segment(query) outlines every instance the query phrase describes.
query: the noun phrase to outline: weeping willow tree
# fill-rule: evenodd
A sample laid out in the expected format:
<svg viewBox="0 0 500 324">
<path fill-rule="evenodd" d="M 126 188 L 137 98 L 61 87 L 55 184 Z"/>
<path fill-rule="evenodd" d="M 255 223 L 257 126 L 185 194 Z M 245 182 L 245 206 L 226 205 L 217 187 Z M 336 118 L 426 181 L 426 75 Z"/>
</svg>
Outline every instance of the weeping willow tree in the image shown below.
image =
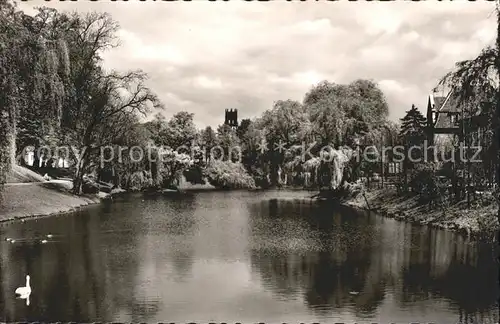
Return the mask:
<svg viewBox="0 0 500 324">
<path fill-rule="evenodd" d="M 59 138 L 58 133 L 62 112 L 66 101 L 65 80 L 68 76 L 69 70 L 69 64 L 67 46 L 65 40 L 55 41 L 48 41 L 41 39 L 32 45 L 34 50 L 30 53 L 31 59 L 31 75 L 26 74 L 27 78 L 25 90 L 25 103 L 21 108 L 19 112 L 19 119 L 17 125 L 17 154 L 21 154 L 24 149 L 31 146 L 36 150 L 42 146 L 47 146 L 51 147 L 57 144 Z M 38 165 L 38 154 L 35 154 L 35 165 Z"/>
<path fill-rule="evenodd" d="M 486 130 L 482 145 L 483 157 L 483 167 L 491 170 L 496 173 L 497 192 L 500 181 L 500 150 L 499 146 L 500 138 L 500 88 L 499 84 L 500 78 L 500 10 L 499 6 L 500 2 L 496 1 L 497 30 L 496 45 L 486 47 L 476 58 L 456 63 L 456 68 L 441 79 L 439 85 L 453 89 L 458 96 L 459 104 L 464 108 L 462 113 L 465 118 L 470 117 L 475 115 L 480 112 L 485 116 L 486 125 L 484 125 Z M 498 216 L 500 222 L 500 208 Z"/>
<path fill-rule="evenodd" d="M 19 108 L 23 103 L 23 99 L 22 94 L 24 81 L 17 67 L 19 62 L 19 54 L 21 50 L 21 46 L 29 34 L 24 28 L 22 23 L 23 17 L 16 9 L 14 5 L 4 0 L 0 0 L 0 185 L 5 182 L 7 173 L 10 169 L 15 159 L 15 144 L 16 122 Z"/>
<path fill-rule="evenodd" d="M 15 158 L 27 145 L 37 146 L 50 144 L 54 143 L 65 99 L 64 83 L 69 74 L 69 61 L 67 43 L 63 38 L 55 39 L 53 21 L 44 9 L 40 9 L 39 14 L 34 17 L 26 15 L 17 9 L 15 5 L 5 0 L 0 0 L 0 19 L 1 23 L 0 42 L 0 110 L 1 114 L 0 149 L 0 183 L 5 181 L 6 174 L 15 162 Z"/>
</svg>

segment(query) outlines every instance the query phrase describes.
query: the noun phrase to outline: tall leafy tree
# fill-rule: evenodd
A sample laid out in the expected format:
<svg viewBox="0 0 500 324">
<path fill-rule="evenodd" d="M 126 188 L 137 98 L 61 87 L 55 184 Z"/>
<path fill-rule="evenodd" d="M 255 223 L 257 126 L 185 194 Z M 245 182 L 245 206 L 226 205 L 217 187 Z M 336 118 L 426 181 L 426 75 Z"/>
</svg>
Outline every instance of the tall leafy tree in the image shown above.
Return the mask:
<svg viewBox="0 0 500 324">
<path fill-rule="evenodd" d="M 15 162 L 13 158 L 16 152 L 16 143 L 20 150 L 27 145 L 37 146 L 50 143 L 56 136 L 66 96 L 66 86 L 70 69 L 67 41 L 60 32 L 65 22 L 55 19 L 55 10 L 40 8 L 38 14 L 33 17 L 25 14 L 17 9 L 10 1 L 2 0 L 0 6 L 1 35 L 0 40 L 0 73 L 2 81 L 0 83 L 0 105 L 2 129 L 7 132 L 5 138 L 8 149 L 8 154 L 2 154 L 3 164 Z M 9 156 L 8 162 L 4 157 Z"/>
<path fill-rule="evenodd" d="M 284 167 L 285 162 L 285 154 L 287 149 L 295 145 L 299 145 L 310 131 L 310 125 L 308 117 L 303 105 L 299 102 L 290 100 L 280 100 L 275 102 L 273 108 L 264 112 L 259 122 L 261 128 L 264 132 L 268 150 L 266 151 L 270 165 L 270 178 L 272 185 L 278 185 L 278 171 Z"/>
<path fill-rule="evenodd" d="M 497 185 L 500 184 L 500 150 L 499 146 L 500 140 L 500 89 L 499 85 L 500 75 L 500 15 L 499 2 L 495 1 L 496 8 L 497 28 L 496 42 L 490 46 L 485 47 L 478 56 L 474 59 L 457 62 L 455 68 L 440 80 L 439 85 L 454 89 L 458 97 L 459 104 L 465 108 L 463 113 L 464 117 L 475 116 L 480 108 L 490 107 L 490 109 L 481 109 L 481 113 L 485 115 L 486 129 L 482 143 L 482 152 L 486 152 L 482 157 L 484 170 L 480 174 L 486 174 L 491 173 L 491 169 L 496 170 L 496 179 Z M 498 195 L 499 207 L 500 205 L 500 190 Z M 498 216 L 500 222 L 500 207 Z M 470 169 L 470 163 L 467 168 Z"/>
<path fill-rule="evenodd" d="M 80 147 L 81 151 L 76 162 L 76 171 L 74 179 L 74 193 L 80 193 L 83 175 L 93 170 L 99 162 L 101 147 L 111 144 L 117 136 L 128 132 L 129 128 L 118 127 L 115 120 L 147 113 L 151 105 L 157 108 L 162 107 L 156 95 L 145 86 L 144 82 L 147 76 L 139 71 L 123 74 L 115 73 L 108 75 L 102 75 L 92 87 L 92 93 L 89 103 L 90 109 L 80 114 L 77 131 L 72 133 L 72 142 L 76 147 Z"/>
<path fill-rule="evenodd" d="M 197 135 L 197 131 L 193 121 L 194 117 L 193 113 L 183 111 L 175 114 L 172 117 L 167 123 L 165 127 L 161 130 L 160 135 L 160 143 L 157 144 L 168 146 L 174 150 L 182 150 L 182 146 L 190 148 Z M 185 152 L 178 152 L 181 153 L 187 153 Z"/>
<path fill-rule="evenodd" d="M 319 152 L 319 148 L 325 145 L 329 145 L 339 148 L 343 146 L 355 146 L 358 141 L 370 145 L 370 134 L 385 123 L 388 113 L 388 107 L 383 93 L 374 81 L 366 80 L 357 80 L 349 84 L 337 84 L 326 81 L 320 83 L 314 87 L 305 95 L 304 102 L 311 122 L 313 139 L 319 144 L 316 150 L 312 150 L 316 156 Z M 308 163 L 308 169 L 318 176 L 314 178 L 320 183 L 332 183 L 328 179 L 332 178 L 338 168 L 331 163 L 319 163 L 315 160 Z"/>
<path fill-rule="evenodd" d="M 237 159 L 242 150 L 240 144 L 240 140 L 237 135 L 237 131 L 230 126 L 225 124 L 223 124 L 218 126 L 216 134 L 216 143 L 222 150 L 220 153 L 223 153 L 223 156 L 217 156 L 219 152 L 214 152 L 214 155 L 218 157 L 216 159 L 224 158 L 224 160 L 228 160 Z"/>
<path fill-rule="evenodd" d="M 365 134 L 372 128 L 382 123 L 386 120 L 388 113 L 388 107 L 382 91 L 378 88 L 377 84 L 369 80 L 357 80 L 347 85 L 337 84 L 326 81 L 321 82 L 307 93 L 304 99 L 304 103 L 308 110 L 313 127 L 315 138 L 323 144 L 332 144 L 336 146 L 347 145 L 352 145 L 356 139 Z"/>
<path fill-rule="evenodd" d="M 216 135 L 214 131 L 211 126 L 208 126 L 200 132 L 200 138 L 201 144 L 204 149 L 206 157 L 206 161 L 208 162 L 210 158 L 210 153 L 213 147 L 217 146 L 217 140 Z"/>
<path fill-rule="evenodd" d="M 249 119 L 242 119 L 237 129 L 237 134 L 240 139 L 242 139 L 244 134 L 245 134 L 249 127 L 251 123 L 251 120 Z"/>
</svg>

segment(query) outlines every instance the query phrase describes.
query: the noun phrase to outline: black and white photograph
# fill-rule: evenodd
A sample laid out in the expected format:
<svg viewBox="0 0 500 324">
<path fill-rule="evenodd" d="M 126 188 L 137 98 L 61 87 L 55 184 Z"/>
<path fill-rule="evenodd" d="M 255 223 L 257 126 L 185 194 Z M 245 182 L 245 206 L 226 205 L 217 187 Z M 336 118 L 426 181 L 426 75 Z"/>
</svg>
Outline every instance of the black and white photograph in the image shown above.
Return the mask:
<svg viewBox="0 0 500 324">
<path fill-rule="evenodd" d="M 0 0 L 0 323 L 242 323 L 499 324 L 500 290 L 500 0 L 264 0 Z"/>
</svg>

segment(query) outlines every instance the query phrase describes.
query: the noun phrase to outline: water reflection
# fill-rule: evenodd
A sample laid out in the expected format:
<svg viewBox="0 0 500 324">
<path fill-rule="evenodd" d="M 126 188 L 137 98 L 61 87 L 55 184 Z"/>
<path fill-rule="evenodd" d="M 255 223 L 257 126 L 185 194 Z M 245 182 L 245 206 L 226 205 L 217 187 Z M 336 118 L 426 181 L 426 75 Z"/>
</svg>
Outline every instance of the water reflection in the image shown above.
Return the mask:
<svg viewBox="0 0 500 324">
<path fill-rule="evenodd" d="M 103 251 L 100 247 L 100 237 L 99 232 L 91 230 L 99 226 L 99 219 L 86 214 L 79 217 L 58 217 L 37 222 L 30 226 L 15 224 L 9 228 L 9 236 L 20 238 L 33 238 L 45 236 L 48 228 L 55 233 L 65 233 L 65 236 L 57 236 L 58 242 L 50 241 L 46 244 L 40 244 L 37 240 L 29 241 L 23 241 L 10 245 L 3 244 L 1 262 L 2 291 L 0 305 L 6 321 L 23 320 L 27 321 L 40 320 L 51 320 L 43 315 L 57 313 L 62 320 L 71 320 L 75 315 L 80 318 L 104 317 L 108 316 L 109 298 L 113 291 L 109 289 L 109 279 L 106 275 Z M 25 275 L 30 273 L 33 291 L 30 297 L 30 306 L 22 307 L 19 300 L 12 298 L 13 291 Z"/>
<path fill-rule="evenodd" d="M 418 304 L 432 305 L 437 301 L 446 303 L 446 309 L 456 311 L 455 321 L 464 322 L 470 321 L 491 322 L 498 321 L 498 312 L 495 308 L 499 290 L 495 284 L 498 276 L 498 266 L 495 261 L 496 253 L 492 245 L 475 242 L 449 232 L 415 226 L 380 217 L 371 217 L 363 213 L 350 212 L 324 204 L 315 205 L 286 201 L 273 200 L 249 206 L 252 217 L 252 227 L 255 232 L 254 238 L 266 242 L 268 246 L 256 243 L 257 248 L 252 250 L 252 268 L 260 274 L 266 287 L 280 298 L 298 298 L 301 293 L 307 306 L 324 317 L 329 313 L 350 309 L 358 319 L 379 319 L 386 299 L 393 300 L 401 310 L 401 314 L 393 314 L 404 320 L 413 320 L 405 317 L 402 311 Z M 424 309 L 419 313 L 431 318 L 435 309 Z M 301 242 L 295 249 L 290 249 L 291 242 Z"/>
<path fill-rule="evenodd" d="M 324 202 L 316 203 L 301 199 L 304 193 L 268 192 L 211 192 L 180 198 L 132 196 L 70 215 L 0 226 L 0 279 L 0 321 L 82 321 L 159 322 L 288 322 L 292 320 L 300 322 L 393 322 L 486 323 L 498 321 L 496 302 L 498 295 L 496 253 L 492 244 L 482 244 L 448 232 L 419 227 L 376 216 L 359 213 Z M 29 306 L 13 296 L 15 288 L 24 284 L 27 272 L 31 277 L 32 292 Z M 48 233 L 55 235 L 45 244 L 29 241 L 12 244 L 5 241 L 5 237 L 22 238 L 44 237 Z"/>
</svg>

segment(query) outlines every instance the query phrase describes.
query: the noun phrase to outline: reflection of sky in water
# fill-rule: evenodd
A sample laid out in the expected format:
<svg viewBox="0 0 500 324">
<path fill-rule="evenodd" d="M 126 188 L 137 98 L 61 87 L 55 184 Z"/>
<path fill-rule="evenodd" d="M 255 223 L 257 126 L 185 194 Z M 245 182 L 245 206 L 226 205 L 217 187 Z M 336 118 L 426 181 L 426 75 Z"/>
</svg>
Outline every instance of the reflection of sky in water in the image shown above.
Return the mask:
<svg viewBox="0 0 500 324">
<path fill-rule="evenodd" d="M 66 321 L 185 322 L 309 322 L 429 322 L 444 323 L 477 321 L 487 323 L 499 318 L 493 307 L 498 291 L 491 283 L 497 279 L 493 252 L 488 244 L 479 249 L 477 243 L 452 233 L 419 227 L 389 219 L 357 213 L 325 204 L 292 199 L 308 195 L 301 192 L 211 192 L 180 200 L 157 198 L 127 200 L 86 210 L 73 216 L 55 217 L 1 226 L 0 309 L 5 309 L 3 321 L 24 320 Z M 32 274 L 33 293 L 29 309 L 10 295 L 22 283 L 26 271 Z M 49 244 L 7 244 L 4 237 L 27 237 L 50 233 L 65 234 Z M 280 196 L 288 199 L 271 200 Z"/>
</svg>

